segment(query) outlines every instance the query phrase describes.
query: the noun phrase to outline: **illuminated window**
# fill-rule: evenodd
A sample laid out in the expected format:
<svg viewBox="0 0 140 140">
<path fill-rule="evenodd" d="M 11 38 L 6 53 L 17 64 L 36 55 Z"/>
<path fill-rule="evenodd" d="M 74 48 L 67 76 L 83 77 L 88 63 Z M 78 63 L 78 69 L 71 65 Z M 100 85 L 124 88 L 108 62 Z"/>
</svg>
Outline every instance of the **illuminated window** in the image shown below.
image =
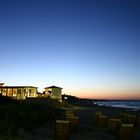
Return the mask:
<svg viewBox="0 0 140 140">
<path fill-rule="evenodd" d="M 3 89 L 2 91 L 2 95 L 5 96 L 6 96 L 6 89 Z"/>
<path fill-rule="evenodd" d="M 14 97 L 17 96 L 17 89 L 15 88 L 13 88 L 13 95 Z"/>
<path fill-rule="evenodd" d="M 10 87 L 7 92 L 7 96 L 12 96 L 12 89 Z"/>
</svg>

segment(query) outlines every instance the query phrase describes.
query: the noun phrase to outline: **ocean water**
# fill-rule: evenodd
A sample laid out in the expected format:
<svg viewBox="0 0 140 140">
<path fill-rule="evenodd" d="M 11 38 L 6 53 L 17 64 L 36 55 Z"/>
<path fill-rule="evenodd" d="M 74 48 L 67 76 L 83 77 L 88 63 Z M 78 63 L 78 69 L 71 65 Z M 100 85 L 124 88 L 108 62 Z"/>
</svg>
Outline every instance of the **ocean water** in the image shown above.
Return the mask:
<svg viewBox="0 0 140 140">
<path fill-rule="evenodd" d="M 112 107 L 123 108 L 134 110 L 140 110 L 140 101 L 98 101 L 94 102 L 94 103 L 100 106 L 107 106 L 110 107 L 108 106 Z"/>
</svg>

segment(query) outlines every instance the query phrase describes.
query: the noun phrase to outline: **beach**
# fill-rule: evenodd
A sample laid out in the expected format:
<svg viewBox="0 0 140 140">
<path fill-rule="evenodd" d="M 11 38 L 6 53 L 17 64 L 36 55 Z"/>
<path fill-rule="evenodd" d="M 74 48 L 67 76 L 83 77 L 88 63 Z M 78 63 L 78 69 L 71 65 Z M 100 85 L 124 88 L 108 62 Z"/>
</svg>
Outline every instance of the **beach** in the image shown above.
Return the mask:
<svg viewBox="0 0 140 140">
<path fill-rule="evenodd" d="M 80 126 L 79 133 L 76 137 L 76 133 L 75 136 L 75 140 L 77 139 L 82 140 L 87 139 L 91 140 L 89 139 L 106 140 L 114 140 L 115 138 L 115 136 L 111 134 L 108 133 L 108 131 L 107 127 L 103 128 L 96 127 L 96 126 L 93 122 L 93 117 L 92 117 L 95 112 L 99 111 L 104 112 L 102 113 L 110 118 L 117 118 L 120 112 L 125 112 L 133 114 L 139 114 L 139 112 L 129 112 L 124 109 L 121 109 L 109 107 L 103 107 L 95 106 L 97 107 L 89 108 L 85 108 L 77 110 L 77 115 L 79 116 L 80 120 Z M 134 139 L 138 140 L 139 138 L 140 140 L 140 137 L 138 131 L 140 130 L 136 130 L 135 132 Z M 74 139 L 73 137 L 72 139 Z"/>
<path fill-rule="evenodd" d="M 97 127 L 93 121 L 93 114 L 98 111 L 103 112 L 104 115 L 108 116 L 108 118 L 117 118 L 121 112 L 135 115 L 139 115 L 140 113 L 139 111 L 127 111 L 126 109 L 109 107 L 99 106 L 90 107 L 76 106 L 73 106 L 69 107 L 62 107 L 61 109 L 64 111 L 69 111 L 71 110 L 75 112 L 75 115 L 79 117 L 79 125 L 77 129 L 73 131 L 70 132 L 69 137 L 68 139 L 71 140 L 109 140 L 115 140 L 115 135 L 108 132 L 107 126 L 104 128 Z M 38 128 L 33 132 L 29 134 L 29 133 L 24 136 L 24 139 L 29 140 L 49 140 L 53 140 L 54 138 L 55 129 L 55 125 L 49 125 L 47 124 L 46 126 Z M 140 138 L 140 128 L 138 128 L 134 127 L 133 140 L 139 140 Z M 56 119 L 63 120 L 65 119 L 64 116 L 57 116 Z"/>
</svg>

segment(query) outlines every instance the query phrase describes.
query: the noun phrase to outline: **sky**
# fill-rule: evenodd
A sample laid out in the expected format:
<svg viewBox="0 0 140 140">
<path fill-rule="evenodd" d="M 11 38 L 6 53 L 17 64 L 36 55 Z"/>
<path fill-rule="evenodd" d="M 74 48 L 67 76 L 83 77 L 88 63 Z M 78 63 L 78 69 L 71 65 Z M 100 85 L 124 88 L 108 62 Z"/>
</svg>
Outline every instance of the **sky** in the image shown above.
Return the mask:
<svg viewBox="0 0 140 140">
<path fill-rule="evenodd" d="M 78 97 L 85 98 L 108 99 L 140 99 L 140 4 L 139 0 L 4 0 L 0 2 L 0 57 L 1 61 L 0 66 L 0 82 L 4 82 L 8 85 L 30 85 L 39 87 L 39 91 L 42 91 L 44 87 L 55 85 L 63 88 L 63 94 L 73 95 Z"/>
</svg>

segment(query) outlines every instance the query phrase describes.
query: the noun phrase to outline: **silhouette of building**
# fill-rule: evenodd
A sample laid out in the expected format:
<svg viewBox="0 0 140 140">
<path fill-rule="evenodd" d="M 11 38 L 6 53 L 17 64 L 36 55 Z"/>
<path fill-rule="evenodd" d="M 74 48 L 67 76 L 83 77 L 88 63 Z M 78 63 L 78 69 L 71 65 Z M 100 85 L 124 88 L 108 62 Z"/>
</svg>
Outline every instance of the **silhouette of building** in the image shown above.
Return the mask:
<svg viewBox="0 0 140 140">
<path fill-rule="evenodd" d="M 62 99 L 61 95 L 62 93 L 62 88 L 61 87 L 53 86 L 49 86 L 51 87 L 46 87 L 45 90 L 45 95 L 46 97 L 50 97 L 50 98 L 59 100 L 61 103 Z"/>
<path fill-rule="evenodd" d="M 1 85 L 0 83 L 0 95 L 2 96 L 6 96 L 16 99 L 23 99 L 37 97 L 37 87 L 29 86 L 4 86 L 3 82 Z"/>
</svg>

